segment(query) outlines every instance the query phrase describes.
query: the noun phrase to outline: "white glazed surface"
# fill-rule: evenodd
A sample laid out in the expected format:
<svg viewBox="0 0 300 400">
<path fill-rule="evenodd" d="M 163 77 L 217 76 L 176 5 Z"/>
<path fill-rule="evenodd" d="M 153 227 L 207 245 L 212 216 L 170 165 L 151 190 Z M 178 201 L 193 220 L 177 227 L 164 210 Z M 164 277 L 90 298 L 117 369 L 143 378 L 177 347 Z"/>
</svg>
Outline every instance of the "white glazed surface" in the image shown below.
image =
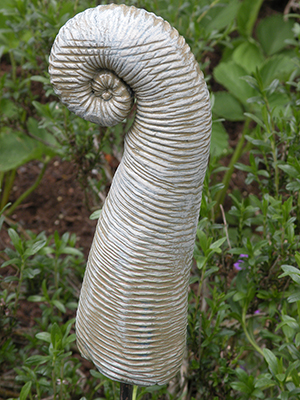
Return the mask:
<svg viewBox="0 0 300 400">
<path fill-rule="evenodd" d="M 100 372 L 112 379 L 142 386 L 167 383 L 179 370 L 184 354 L 186 338 L 188 282 L 201 200 L 202 187 L 208 160 L 211 128 L 211 115 L 208 91 L 198 64 L 184 40 L 167 22 L 151 13 L 133 7 L 110 5 L 86 10 L 67 22 L 61 29 L 51 51 L 49 73 L 56 92 L 69 109 L 84 118 L 101 125 L 113 125 L 123 120 L 132 108 L 133 94 L 138 105 L 135 120 L 125 139 L 123 157 L 116 173 L 97 226 L 89 257 L 82 287 L 76 321 L 77 344 L 83 356 L 94 362 Z"/>
</svg>

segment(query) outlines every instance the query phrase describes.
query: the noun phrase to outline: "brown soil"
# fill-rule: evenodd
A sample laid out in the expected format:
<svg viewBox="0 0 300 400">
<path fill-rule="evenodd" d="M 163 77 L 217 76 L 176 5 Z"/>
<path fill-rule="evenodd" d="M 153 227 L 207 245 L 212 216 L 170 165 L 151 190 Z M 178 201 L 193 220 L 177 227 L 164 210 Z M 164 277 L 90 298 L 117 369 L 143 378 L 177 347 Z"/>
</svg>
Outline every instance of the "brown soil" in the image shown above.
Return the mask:
<svg viewBox="0 0 300 400">
<path fill-rule="evenodd" d="M 77 168 L 69 162 L 56 158 L 51 161 L 41 182 L 37 189 L 18 207 L 13 215 L 8 219 L 9 224 L 17 223 L 22 228 L 26 230 L 30 230 L 37 234 L 43 231 L 50 235 L 57 231 L 61 235 L 66 232 L 74 233 L 77 235 L 78 247 L 82 248 L 86 256 L 90 246 L 95 228 L 96 222 L 89 219 L 91 213 L 85 205 L 85 199 L 83 190 L 76 179 L 76 174 Z M 34 161 L 27 164 L 18 169 L 17 174 L 10 201 L 13 203 L 24 191 L 30 187 L 37 177 L 40 171 L 40 166 L 38 162 Z M 8 246 L 10 240 L 4 228 L 0 233 L 0 248 Z"/>
</svg>

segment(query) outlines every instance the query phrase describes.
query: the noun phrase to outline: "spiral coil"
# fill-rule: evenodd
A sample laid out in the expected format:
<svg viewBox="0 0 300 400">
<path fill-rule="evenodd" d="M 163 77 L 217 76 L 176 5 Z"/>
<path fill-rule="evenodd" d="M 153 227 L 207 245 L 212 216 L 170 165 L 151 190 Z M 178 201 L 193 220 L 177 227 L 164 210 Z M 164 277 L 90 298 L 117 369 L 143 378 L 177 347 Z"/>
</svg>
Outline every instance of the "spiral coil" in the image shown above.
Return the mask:
<svg viewBox="0 0 300 400">
<path fill-rule="evenodd" d="M 82 287 L 76 321 L 77 344 L 83 356 L 93 361 L 101 373 L 115 380 L 143 386 L 166 383 L 176 374 L 182 362 L 186 338 L 188 281 L 201 200 L 202 187 L 208 159 L 211 127 L 211 115 L 208 91 L 198 64 L 184 40 L 167 22 L 151 13 L 133 7 L 109 5 L 86 10 L 67 22 L 61 29 L 51 50 L 49 71 L 55 91 L 70 110 L 83 118 L 101 125 L 113 125 L 123 120 L 131 110 L 134 95 L 137 103 L 137 112 L 132 128 L 126 135 L 123 157 L 114 178 L 97 226 L 89 257 Z"/>
</svg>

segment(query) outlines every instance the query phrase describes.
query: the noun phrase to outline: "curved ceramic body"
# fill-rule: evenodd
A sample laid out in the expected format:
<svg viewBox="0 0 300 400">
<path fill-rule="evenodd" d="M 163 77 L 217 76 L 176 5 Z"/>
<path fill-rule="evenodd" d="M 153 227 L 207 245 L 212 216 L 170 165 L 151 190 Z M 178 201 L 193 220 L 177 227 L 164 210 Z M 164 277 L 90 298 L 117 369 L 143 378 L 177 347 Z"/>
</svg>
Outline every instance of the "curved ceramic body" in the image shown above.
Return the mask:
<svg viewBox="0 0 300 400">
<path fill-rule="evenodd" d="M 87 10 L 66 23 L 59 33 L 53 46 L 50 61 L 51 80 L 57 93 L 68 107 L 79 115 L 99 124 L 114 124 L 125 117 L 132 104 L 132 94 L 137 100 L 137 110 L 135 120 L 125 139 L 123 158 L 115 175 L 98 223 L 90 253 L 81 292 L 76 322 L 77 344 L 83 356 L 93 361 L 102 373 L 115 380 L 143 386 L 166 383 L 176 374 L 182 362 L 186 339 L 188 282 L 201 200 L 202 186 L 208 160 L 211 125 L 211 116 L 208 91 L 199 67 L 183 38 L 167 22 L 151 13 L 133 7 L 109 5 Z"/>
</svg>

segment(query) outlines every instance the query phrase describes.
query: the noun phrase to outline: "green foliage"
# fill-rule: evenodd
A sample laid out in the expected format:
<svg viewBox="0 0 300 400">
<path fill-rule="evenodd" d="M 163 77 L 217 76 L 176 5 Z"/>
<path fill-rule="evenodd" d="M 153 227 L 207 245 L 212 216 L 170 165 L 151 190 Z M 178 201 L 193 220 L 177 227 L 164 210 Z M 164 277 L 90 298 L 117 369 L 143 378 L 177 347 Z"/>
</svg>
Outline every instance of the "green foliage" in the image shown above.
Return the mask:
<svg viewBox="0 0 300 400">
<path fill-rule="evenodd" d="M 171 0 L 133 0 L 126 3 L 152 11 L 169 21 L 186 39 L 205 74 L 209 86 L 219 88 L 211 94 L 213 116 L 211 157 L 205 181 L 190 282 L 186 357 L 183 372 L 169 386 L 138 389 L 138 400 L 161 399 L 276 399 L 289 400 L 298 399 L 300 390 L 300 141 L 299 133 L 300 121 L 300 32 L 299 15 L 274 12 L 269 16 L 261 17 L 262 0 Z M 134 111 L 128 120 L 114 128 L 100 128 L 73 115 L 54 96 L 47 71 L 47 59 L 55 36 L 62 25 L 75 14 L 97 3 L 91 0 L 64 1 L 60 0 L 2 0 L 0 10 L 0 61 L 7 67 L 0 77 L 0 171 L 1 195 L 0 230 L 7 227 L 6 218 L 38 185 L 51 158 L 58 156 L 76 164 L 80 183 L 90 194 L 103 190 L 107 179 L 104 169 L 104 154 L 118 155 L 122 150 L 123 137 L 133 121 Z M 15 381 L 13 398 L 26 399 L 119 399 L 118 384 L 109 380 L 95 370 L 87 371 L 75 345 L 74 318 L 84 267 L 84 256 L 78 248 L 76 235 L 54 233 L 52 237 L 21 230 L 17 225 L 6 230 L 11 242 L 0 256 L 2 260 L 0 286 L 0 373 L 11 372 Z M 13 204 L 8 204 L 17 169 L 31 160 L 37 160 L 43 165 L 35 183 Z M 24 306 L 35 311 L 35 324 L 27 327 L 21 317 Z M 102 207 L 94 196 L 95 209 Z M 98 167 L 97 182 L 92 172 Z M 239 185 L 235 183 L 235 175 L 240 176 Z M 100 209 L 90 216 L 99 217 Z M 0 389 L 5 378 L 0 375 Z"/>
<path fill-rule="evenodd" d="M 1 266 L 3 272 L 12 267 L 16 274 L 6 274 L 1 280 L 0 292 L 1 306 L 0 320 L 1 330 L 1 343 L 0 360 L 15 369 L 17 382 L 24 384 L 20 393 L 20 397 L 25 399 L 34 392 L 40 400 L 46 394 L 52 393 L 55 398 L 70 398 L 81 389 L 76 375 L 76 371 L 80 363 L 72 357 L 71 345 L 75 339 L 75 334 L 71 332 L 74 320 L 69 317 L 71 311 L 77 307 L 77 291 L 74 292 L 74 282 L 80 283 L 84 267 L 83 253 L 75 247 L 76 241 L 75 235 L 64 234 L 61 238 L 56 232 L 53 237 L 47 238 L 43 232 L 36 236 L 29 232 L 29 236 L 26 240 L 13 229 L 8 230 L 13 248 L 6 248 L 4 258 L 8 258 Z M 17 317 L 20 304 L 25 299 L 30 309 L 32 303 L 37 303 L 40 310 L 41 318 L 37 322 L 36 327 L 23 334 L 23 340 L 26 344 L 26 350 L 24 354 L 17 352 L 18 344 L 14 338 L 18 325 Z M 72 270 L 72 286 L 69 279 Z M 43 342 L 47 343 L 46 347 Z"/>
<path fill-rule="evenodd" d="M 261 6 L 263 2 L 263 0 L 244 0 L 240 5 L 239 10 L 237 16 L 237 27 L 240 34 L 244 36 L 249 37 L 252 35 L 253 28 L 256 21 Z"/>
<path fill-rule="evenodd" d="M 274 15 L 264 19 L 258 24 L 257 29 L 257 36 L 265 54 L 269 56 L 279 52 L 286 48 L 286 41 L 292 39 L 294 35 L 292 31 L 294 24 L 293 20 L 284 20 L 282 15 Z"/>
<path fill-rule="evenodd" d="M 193 394 L 205 399 L 219 398 L 234 399 L 297 399 L 299 395 L 300 360 L 299 345 L 300 300 L 299 291 L 300 278 L 299 192 L 299 164 L 295 155 L 299 148 L 299 44 L 291 40 L 292 36 L 299 38 L 299 31 L 292 21 L 285 22 L 280 15 L 262 20 L 257 29 L 257 40 L 251 37 L 253 26 L 249 19 L 249 25 L 243 25 L 243 16 L 237 15 L 237 25 L 242 37 L 232 40 L 232 47 L 224 47 L 223 60 L 214 68 L 213 77 L 228 90 L 214 93 L 213 114 L 231 121 L 245 121 L 244 130 L 221 184 L 215 178 L 222 168 L 216 163 L 221 153 L 211 163 L 208 173 L 209 180 L 205 181 L 201 212 L 202 218 L 197 235 L 195 258 L 198 268 L 193 269 L 191 283 L 189 321 L 188 329 L 189 367 L 187 378 Z M 228 211 L 220 213 L 220 206 L 223 202 L 235 169 L 244 172 L 246 196 L 237 189 L 231 195 L 232 205 Z M 239 11 L 256 7 L 259 2 L 244 1 Z M 207 261 L 207 251 L 212 244 L 222 251 L 211 254 L 211 259 Z M 247 154 L 247 160 L 238 161 L 243 154 Z M 255 188 L 253 193 L 247 189 L 248 184 Z M 287 43 L 293 44 L 295 48 L 287 47 Z"/>
<path fill-rule="evenodd" d="M 7 215 L 11 214 L 20 203 L 34 191 L 42 179 L 49 161 L 56 155 L 75 163 L 78 169 L 79 181 L 85 189 L 94 188 L 96 193 L 106 181 L 104 170 L 100 169 L 100 184 L 96 185 L 91 174 L 96 165 L 102 165 L 101 151 L 111 153 L 113 144 L 119 149 L 125 131 L 128 127 L 125 123 L 123 129 L 117 128 L 113 133 L 111 129 L 106 129 L 99 132 L 99 128 L 70 114 L 59 101 L 50 101 L 54 94 L 49 78 L 47 61 L 53 41 L 60 27 L 70 18 L 86 8 L 97 5 L 92 1 L 68 2 L 54 0 L 41 2 L 37 1 L 1 1 L 0 14 L 0 55 L 10 68 L 0 77 L 0 107 L 2 112 L 0 119 L 0 191 L 2 191 L 0 199 L 0 209 L 8 203 L 14 183 L 17 168 L 32 160 L 39 160 L 42 164 L 40 174 L 34 184 L 26 190 L 11 208 L 5 211 Z M 95 141 L 100 135 L 99 144 L 95 149 Z"/>
</svg>

